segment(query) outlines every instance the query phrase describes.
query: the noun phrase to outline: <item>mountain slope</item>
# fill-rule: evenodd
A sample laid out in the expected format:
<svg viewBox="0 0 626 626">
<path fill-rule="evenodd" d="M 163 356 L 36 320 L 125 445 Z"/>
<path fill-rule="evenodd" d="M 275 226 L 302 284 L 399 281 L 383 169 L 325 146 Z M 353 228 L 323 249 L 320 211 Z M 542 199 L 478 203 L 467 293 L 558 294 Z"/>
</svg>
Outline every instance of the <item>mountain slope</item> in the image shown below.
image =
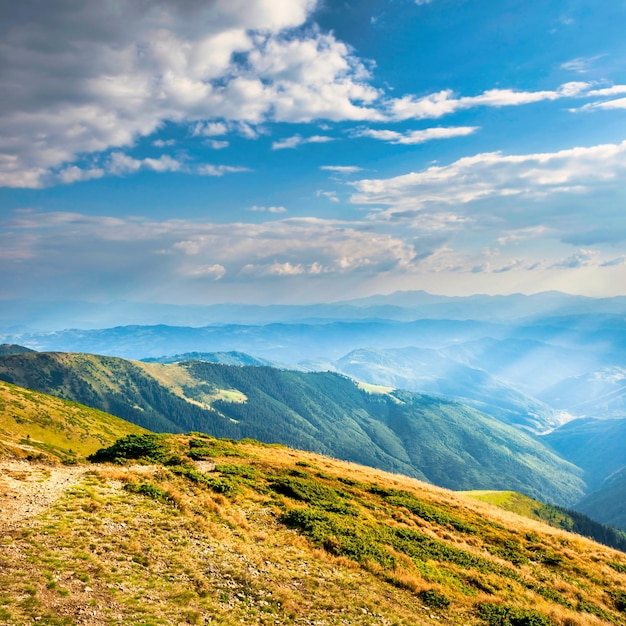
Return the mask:
<svg viewBox="0 0 626 626">
<path fill-rule="evenodd" d="M 585 418 L 572 421 L 542 438 L 547 443 L 561 456 L 585 470 L 585 477 L 591 489 L 597 488 L 607 477 L 626 466 L 626 419 L 602 420 L 596 420 L 589 418 Z"/>
<path fill-rule="evenodd" d="M 154 357 L 142 359 L 142 361 L 150 363 L 173 363 L 191 360 L 197 360 L 228 365 L 251 366 L 274 366 L 274 363 L 264 359 L 260 359 L 242 352 L 190 352 L 168 356 Z"/>
<path fill-rule="evenodd" d="M 486 502 L 531 519 L 542 521 L 554 527 L 570 531 L 593 539 L 604 544 L 626 552 L 626 533 L 614 528 L 603 524 L 617 525 L 604 519 L 604 524 L 596 521 L 579 512 L 540 502 L 517 492 L 503 491 L 468 491 L 463 494 L 481 501 Z M 579 503 L 575 506 L 581 511 L 583 510 Z"/>
<path fill-rule="evenodd" d="M 473 368 L 446 357 L 439 351 L 410 347 L 398 349 L 378 350 L 359 349 L 350 353 L 334 363 L 338 371 L 366 382 L 451 398 L 464 402 L 504 422 L 536 432 L 543 432 L 560 425 L 559 415 L 551 407 L 512 388 L 481 369 Z"/>
<path fill-rule="evenodd" d="M 132 362 L 110 357 L 60 353 L 38 353 L 0 358 L 0 379 L 83 402 L 153 430 L 164 432 L 202 431 L 221 437 L 241 438 L 249 437 L 268 442 L 277 442 L 425 479 L 453 489 L 512 489 L 542 499 L 568 505 L 583 496 L 584 486 L 578 469 L 560 459 L 532 437 L 475 410 L 456 403 L 419 395 L 376 388 L 365 390 L 346 377 L 330 373 L 301 373 L 262 367 L 237 367 L 195 362 L 164 365 Z"/>
<path fill-rule="evenodd" d="M 5 456 L 21 458 L 28 456 L 73 460 L 92 453 L 103 445 L 107 445 L 128 434 L 146 432 L 139 427 L 95 409 L 19 387 L 0 381 L 0 456 Z"/>
<path fill-rule="evenodd" d="M 24 353 L 35 352 L 31 349 L 20 345 L 14 344 L 0 344 L 0 356 L 4 356 L 14 354 L 20 354 Z"/>
<path fill-rule="evenodd" d="M 488 626 L 597 626 L 624 623 L 626 555 L 585 539 L 408 478 L 281 447 L 232 442 L 196 436 L 143 436 L 121 442 L 109 453 L 131 464 L 136 453 L 147 455 L 147 465 L 95 465 L 74 467 L 64 495 L 39 518 L 0 517 L 0 529 L 6 538 L 0 575 L 0 621 L 18 624 L 239 624 L 413 625 Z M 4 473 L 6 482 L 0 494 L 2 508 L 29 494 L 39 482 L 16 480 Z M 55 469 L 41 479 L 38 467 L 33 468 L 43 482 L 56 479 Z"/>
<path fill-rule="evenodd" d="M 597 490 L 586 496 L 579 502 L 575 506 L 576 509 L 584 513 L 593 517 L 604 524 L 608 524 L 626 530 L 626 466 L 620 470 L 606 478 Z"/>
</svg>

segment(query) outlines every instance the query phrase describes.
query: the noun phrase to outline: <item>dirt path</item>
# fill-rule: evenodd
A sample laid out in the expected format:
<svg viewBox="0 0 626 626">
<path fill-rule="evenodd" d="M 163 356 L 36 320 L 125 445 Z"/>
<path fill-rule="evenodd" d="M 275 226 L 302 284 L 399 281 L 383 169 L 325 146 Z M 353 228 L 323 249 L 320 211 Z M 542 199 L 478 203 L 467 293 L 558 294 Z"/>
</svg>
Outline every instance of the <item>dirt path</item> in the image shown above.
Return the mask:
<svg viewBox="0 0 626 626">
<path fill-rule="evenodd" d="M 35 464 L 31 462 L 7 460 L 1 460 L 0 465 L 0 532 L 5 531 L 18 527 L 26 520 L 40 514 L 46 510 L 70 488 L 80 482 L 81 478 L 87 470 L 84 466 L 55 466 Z"/>
</svg>

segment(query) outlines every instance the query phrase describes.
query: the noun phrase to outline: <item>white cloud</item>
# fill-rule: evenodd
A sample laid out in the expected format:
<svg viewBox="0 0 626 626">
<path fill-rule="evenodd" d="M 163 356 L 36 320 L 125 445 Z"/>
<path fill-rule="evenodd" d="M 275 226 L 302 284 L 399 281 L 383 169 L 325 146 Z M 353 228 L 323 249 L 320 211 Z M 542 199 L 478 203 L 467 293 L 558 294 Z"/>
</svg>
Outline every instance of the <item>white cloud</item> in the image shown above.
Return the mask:
<svg viewBox="0 0 626 626">
<path fill-rule="evenodd" d="M 389 116 L 396 120 L 419 119 L 434 119 L 463 110 L 482 106 L 491 107 L 517 106 L 549 100 L 555 100 L 582 95 L 590 87 L 590 83 L 580 82 L 572 82 L 561 85 L 557 90 L 529 91 L 518 91 L 511 89 L 496 89 L 488 90 L 476 96 L 456 97 L 451 90 L 446 90 L 420 97 L 408 95 L 401 98 L 388 100 Z"/>
<path fill-rule="evenodd" d="M 357 120 L 383 119 L 373 106 L 381 93 L 369 85 L 369 72 L 344 43 L 314 29 L 304 32 L 289 30 L 303 25 L 317 4 L 316 0 L 219 0 L 181 3 L 170 0 L 150 0 L 140 3 L 41 4 L 35 0 L 24 0 L 3 14 L 3 36 L 0 46 L 0 64 L 4 70 L 0 82 L 3 103 L 0 112 L 0 186 L 40 187 L 59 179 L 49 174 L 75 164 L 78 156 L 132 146 L 138 137 L 150 135 L 167 122 L 203 125 L 197 131 L 209 135 L 223 129 L 218 124 L 233 125 L 241 135 L 259 136 L 254 126 L 267 121 L 302 122 L 318 119 Z"/>
<path fill-rule="evenodd" d="M 626 97 L 618 99 L 598 102 L 596 102 L 587 104 L 577 110 L 581 111 L 598 110 L 598 109 L 605 110 L 609 110 L 626 109 Z"/>
<path fill-rule="evenodd" d="M 626 94 L 626 85 L 613 85 L 613 86 L 589 91 L 587 95 L 593 97 L 610 96 Z"/>
<path fill-rule="evenodd" d="M 249 211 L 256 212 L 266 212 L 276 214 L 282 214 L 287 212 L 287 208 L 280 206 L 259 206 L 255 205 L 248 208 Z"/>
<path fill-rule="evenodd" d="M 153 142 L 152 146 L 163 148 L 161 147 L 166 147 L 175 145 L 176 141 L 176 140 L 172 139 L 166 140 L 158 139 L 154 141 Z"/>
<path fill-rule="evenodd" d="M 336 203 L 340 202 L 336 192 L 334 191 L 317 190 L 316 193 L 316 197 L 320 198 L 321 197 L 325 198 L 331 202 Z"/>
<path fill-rule="evenodd" d="M 67 184 L 102 177 L 106 175 L 123 176 L 136 173 L 143 169 L 158 173 L 175 172 L 205 176 L 222 176 L 226 174 L 252 171 L 248 168 L 241 166 L 218 165 L 210 164 L 189 164 L 168 155 L 162 155 L 157 158 L 149 158 L 137 159 L 121 152 L 112 152 L 102 167 L 93 167 L 82 169 L 77 166 L 70 166 L 57 173 L 54 177 L 54 182 L 59 182 Z"/>
<path fill-rule="evenodd" d="M 559 68 L 569 71 L 582 74 L 589 72 L 596 61 L 602 57 L 600 55 L 589 57 L 577 57 L 561 64 Z"/>
<path fill-rule="evenodd" d="M 210 137 L 224 135 L 229 132 L 228 126 L 222 122 L 209 122 L 205 123 L 199 122 L 194 125 L 192 132 L 193 136 L 203 136 Z"/>
<path fill-rule="evenodd" d="M 208 140 L 204 143 L 213 149 L 217 150 L 224 149 L 230 146 L 230 141 Z"/>
<path fill-rule="evenodd" d="M 599 265 L 599 255 L 598 251 L 581 249 L 567 258 L 563 259 L 551 266 L 551 268 L 576 268 L 594 266 Z"/>
<path fill-rule="evenodd" d="M 215 165 L 211 164 L 205 164 L 196 167 L 194 170 L 198 175 L 205 176 L 223 176 L 224 174 L 246 172 L 252 171 L 249 168 L 241 166 Z"/>
<path fill-rule="evenodd" d="M 68 166 L 59 172 L 57 176 L 59 181 L 65 184 L 73 184 L 71 183 L 82 181 L 100 178 L 104 176 L 106 172 L 101 168 L 94 168 L 82 169 L 76 166 Z"/>
<path fill-rule="evenodd" d="M 107 171 L 112 174 L 119 176 L 134 173 L 142 169 L 146 169 L 161 173 L 181 171 L 184 167 L 181 162 L 167 155 L 163 155 L 156 159 L 152 158 L 136 159 L 120 152 L 115 152 L 110 155 Z"/>
<path fill-rule="evenodd" d="M 221 279 L 226 273 L 225 267 L 217 263 L 212 265 L 194 266 L 182 271 L 187 276 L 194 278 L 208 278 L 216 281 Z"/>
<path fill-rule="evenodd" d="M 314 135 L 314 136 L 304 138 L 300 135 L 294 135 L 294 136 L 273 142 L 272 147 L 273 150 L 288 149 L 296 148 L 300 145 L 311 143 L 326 143 L 334 140 L 334 138 L 327 136 Z"/>
<path fill-rule="evenodd" d="M 450 138 L 470 135 L 477 131 L 478 127 L 439 127 L 420 130 L 407 131 L 403 133 L 386 129 L 381 130 L 373 129 L 360 129 L 353 134 L 358 137 L 368 137 L 394 144 L 400 144 L 411 145 L 424 143 L 433 140 Z"/>
<path fill-rule="evenodd" d="M 487 153 L 461 159 L 447 166 L 433 166 L 425 170 L 387 179 L 365 179 L 352 183 L 357 190 L 352 199 L 353 203 L 392 206 L 391 212 L 382 215 L 388 215 L 408 209 L 419 210 L 430 204 L 461 205 L 488 198 L 499 197 L 523 196 L 537 198 L 556 193 L 582 193 L 597 184 L 606 183 L 626 174 L 626 141 L 619 143 L 569 149 L 553 153 L 542 153 L 523 155 L 504 155 L 500 153 Z"/>
<path fill-rule="evenodd" d="M 320 166 L 321 170 L 334 172 L 334 173 L 346 175 L 356 173 L 363 170 L 363 168 L 356 166 L 343 166 L 335 165 L 333 166 L 329 165 L 324 166 Z"/>
</svg>

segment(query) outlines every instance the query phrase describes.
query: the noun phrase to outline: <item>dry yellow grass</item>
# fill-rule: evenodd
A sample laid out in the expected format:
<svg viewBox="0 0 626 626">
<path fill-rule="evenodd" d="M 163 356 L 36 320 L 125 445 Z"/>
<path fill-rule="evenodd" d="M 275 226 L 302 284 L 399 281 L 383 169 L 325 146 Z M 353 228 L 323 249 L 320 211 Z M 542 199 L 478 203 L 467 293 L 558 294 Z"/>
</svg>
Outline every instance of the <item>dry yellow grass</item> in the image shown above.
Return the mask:
<svg viewBox="0 0 626 626">
<path fill-rule="evenodd" d="M 148 432 L 142 428 L 120 419 L 97 410 L 0 381 L 0 457 L 24 458 L 28 456 L 37 456 L 51 460 L 69 460 L 86 456 L 128 434 Z"/>
<path fill-rule="evenodd" d="M 497 622 L 511 626 L 623 624 L 626 620 L 615 599 L 626 583 L 626 556 L 588 540 L 416 480 L 281 447 L 219 441 L 197 435 L 170 437 L 170 453 L 187 464 L 135 466 L 97 465 L 80 467 L 86 477 L 44 514 L 5 534 L 0 553 L 0 624 L 98 624 L 284 624 L 487 625 L 483 606 L 501 605 L 520 609 L 519 621 Z M 199 470 L 189 463 L 190 441 L 211 460 Z"/>
</svg>

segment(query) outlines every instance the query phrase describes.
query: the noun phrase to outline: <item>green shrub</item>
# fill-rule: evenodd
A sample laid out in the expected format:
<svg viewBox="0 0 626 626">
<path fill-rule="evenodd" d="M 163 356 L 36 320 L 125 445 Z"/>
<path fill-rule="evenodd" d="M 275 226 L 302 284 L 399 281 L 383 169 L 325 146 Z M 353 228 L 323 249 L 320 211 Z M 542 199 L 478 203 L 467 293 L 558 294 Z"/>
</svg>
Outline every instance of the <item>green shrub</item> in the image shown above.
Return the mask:
<svg viewBox="0 0 626 626">
<path fill-rule="evenodd" d="M 616 591 L 614 592 L 609 592 L 609 596 L 610 596 L 616 609 L 621 612 L 626 612 L 626 592 L 622 591 Z"/>
<path fill-rule="evenodd" d="M 245 465 L 223 464 L 219 464 L 214 467 L 216 471 L 224 475 L 240 477 L 249 480 L 253 480 L 259 477 L 259 473 L 255 468 Z"/>
<path fill-rule="evenodd" d="M 158 487 L 150 483 L 127 483 L 123 486 L 125 490 L 131 493 L 135 493 L 144 495 L 154 500 L 160 501 L 164 501 L 168 499 L 166 493 Z"/>
<path fill-rule="evenodd" d="M 450 601 L 445 594 L 433 589 L 428 590 L 423 590 L 418 594 L 421 601 L 426 605 L 433 608 L 445 609 L 450 606 Z"/>
<path fill-rule="evenodd" d="M 478 606 L 478 615 L 482 619 L 490 626 L 554 626 L 554 622 L 547 616 L 535 610 L 491 603 L 483 603 Z"/>
<path fill-rule="evenodd" d="M 341 492 L 310 478 L 289 476 L 291 477 L 281 477 L 273 481 L 271 488 L 278 493 L 299 501 L 305 502 L 326 511 L 347 514 L 356 514 L 356 510 L 346 502 L 347 494 Z"/>
<path fill-rule="evenodd" d="M 426 503 L 410 493 L 402 490 L 388 489 L 384 489 L 377 486 L 371 486 L 370 492 L 383 497 L 387 502 L 395 507 L 402 507 L 407 509 L 415 515 L 426 521 L 433 522 L 442 526 L 446 526 L 465 533 L 471 534 L 476 533 L 476 529 L 472 526 L 435 506 Z"/>
<path fill-rule="evenodd" d="M 621 620 L 618 622 L 615 620 L 614 616 L 602 608 L 591 602 L 580 595 L 579 594 L 576 609 L 581 612 L 588 613 L 609 622 L 616 623 L 621 623 Z"/>
<path fill-rule="evenodd" d="M 227 496 L 234 495 L 238 490 L 237 484 L 231 480 L 212 477 L 193 468 L 184 465 L 180 465 L 169 468 L 174 473 L 183 476 L 195 483 L 204 485 L 216 493 Z"/>
<path fill-rule="evenodd" d="M 154 462 L 166 462 L 169 456 L 169 451 L 161 435 L 147 434 L 142 435 L 132 434 L 120 439 L 119 439 L 111 446 L 107 448 L 102 448 L 87 458 L 89 461 L 98 463 L 107 462 L 119 463 L 125 460 L 144 460 Z"/>
<path fill-rule="evenodd" d="M 620 573 L 626 573 L 626 564 L 623 564 L 615 562 L 608 562 L 607 564 L 616 571 Z"/>
</svg>

